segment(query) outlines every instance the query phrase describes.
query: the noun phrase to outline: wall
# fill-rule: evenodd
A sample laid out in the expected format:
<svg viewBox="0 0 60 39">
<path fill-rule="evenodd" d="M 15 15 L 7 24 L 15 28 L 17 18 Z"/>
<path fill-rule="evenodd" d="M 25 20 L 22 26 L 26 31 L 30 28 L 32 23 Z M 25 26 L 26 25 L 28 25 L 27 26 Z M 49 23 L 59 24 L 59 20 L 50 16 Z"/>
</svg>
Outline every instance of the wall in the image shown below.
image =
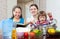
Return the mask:
<svg viewBox="0 0 60 39">
<path fill-rule="evenodd" d="M 8 18 L 7 17 L 7 8 L 6 10 L 7 4 L 7 0 L 0 0 L 0 20 Z"/>
<path fill-rule="evenodd" d="M 39 10 L 41 11 L 42 10 L 46 11 L 46 0 L 39 0 Z"/>
</svg>

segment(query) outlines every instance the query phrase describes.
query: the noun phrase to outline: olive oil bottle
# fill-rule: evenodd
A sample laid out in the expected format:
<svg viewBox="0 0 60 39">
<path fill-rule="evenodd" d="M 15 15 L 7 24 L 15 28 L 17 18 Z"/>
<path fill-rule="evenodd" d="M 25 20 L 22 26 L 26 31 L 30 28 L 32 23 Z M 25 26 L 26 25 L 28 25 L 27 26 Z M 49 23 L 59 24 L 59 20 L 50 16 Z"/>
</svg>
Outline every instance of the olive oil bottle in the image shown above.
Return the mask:
<svg viewBox="0 0 60 39">
<path fill-rule="evenodd" d="M 16 30 L 16 24 L 13 25 L 12 34 L 12 39 L 17 39 Z"/>
</svg>

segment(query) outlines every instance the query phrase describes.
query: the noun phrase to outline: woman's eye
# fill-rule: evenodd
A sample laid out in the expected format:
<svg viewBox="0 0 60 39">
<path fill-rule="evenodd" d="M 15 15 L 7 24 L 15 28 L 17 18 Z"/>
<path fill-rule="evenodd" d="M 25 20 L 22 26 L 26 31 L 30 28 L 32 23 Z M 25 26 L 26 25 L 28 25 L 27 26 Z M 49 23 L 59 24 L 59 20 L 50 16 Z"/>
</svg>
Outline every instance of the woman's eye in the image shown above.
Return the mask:
<svg viewBox="0 0 60 39">
<path fill-rule="evenodd" d="M 29 9 L 32 10 L 34 9 Z"/>
<path fill-rule="evenodd" d="M 33 9 L 36 10 L 36 8 Z"/>
<path fill-rule="evenodd" d="M 16 11 L 16 13 L 17 13 L 17 12 Z"/>
<path fill-rule="evenodd" d="M 16 10 L 15 13 L 17 13 Z"/>
</svg>

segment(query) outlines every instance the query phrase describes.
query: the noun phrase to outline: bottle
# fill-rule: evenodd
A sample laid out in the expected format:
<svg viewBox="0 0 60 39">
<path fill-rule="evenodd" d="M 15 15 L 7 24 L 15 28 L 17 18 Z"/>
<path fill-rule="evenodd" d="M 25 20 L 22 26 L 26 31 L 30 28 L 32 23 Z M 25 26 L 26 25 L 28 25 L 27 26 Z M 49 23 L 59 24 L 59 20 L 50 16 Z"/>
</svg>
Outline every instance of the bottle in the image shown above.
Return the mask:
<svg viewBox="0 0 60 39">
<path fill-rule="evenodd" d="M 12 39 L 17 39 L 16 30 L 16 24 L 14 22 L 12 32 Z"/>
<path fill-rule="evenodd" d="M 43 24 L 42 30 L 43 34 L 43 39 L 46 39 L 46 37 L 47 31 L 46 33 L 47 29 L 46 29 L 48 25 L 49 24 Z"/>
</svg>

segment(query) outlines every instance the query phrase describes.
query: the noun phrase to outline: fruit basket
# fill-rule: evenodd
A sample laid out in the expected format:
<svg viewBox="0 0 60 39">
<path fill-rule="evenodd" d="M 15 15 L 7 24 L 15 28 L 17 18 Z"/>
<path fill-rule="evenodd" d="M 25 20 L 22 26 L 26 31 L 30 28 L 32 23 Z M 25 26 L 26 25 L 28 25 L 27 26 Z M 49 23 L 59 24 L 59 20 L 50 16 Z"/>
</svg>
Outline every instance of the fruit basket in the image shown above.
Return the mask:
<svg viewBox="0 0 60 39">
<path fill-rule="evenodd" d="M 42 27 L 42 29 L 41 30 L 37 29 L 32 30 L 30 31 L 28 27 L 27 29 L 28 26 L 25 27 L 25 25 L 18 25 L 18 27 L 14 30 L 12 32 L 12 39 L 40 39 L 41 36 L 42 38 L 41 39 L 45 38 L 43 37 L 43 34 L 46 38 L 46 35 L 47 33 L 53 35 L 51 34 L 55 34 L 56 30 L 55 32 L 55 28 L 54 28 L 50 25 L 46 27 Z"/>
<path fill-rule="evenodd" d="M 12 39 L 36 39 L 37 37 L 41 37 L 42 35 L 42 31 L 36 29 L 31 31 L 26 27 L 24 25 L 20 26 L 22 25 L 18 25 L 18 27 L 13 29 L 12 32 Z"/>
</svg>

